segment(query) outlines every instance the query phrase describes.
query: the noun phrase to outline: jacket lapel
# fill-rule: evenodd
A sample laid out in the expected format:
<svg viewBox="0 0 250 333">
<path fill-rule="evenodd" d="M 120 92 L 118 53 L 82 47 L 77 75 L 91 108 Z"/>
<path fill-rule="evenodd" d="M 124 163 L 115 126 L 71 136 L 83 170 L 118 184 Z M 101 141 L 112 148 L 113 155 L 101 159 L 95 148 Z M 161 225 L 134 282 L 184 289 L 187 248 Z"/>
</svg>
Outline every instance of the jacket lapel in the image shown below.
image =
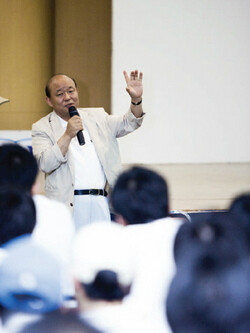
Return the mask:
<svg viewBox="0 0 250 333">
<path fill-rule="evenodd" d="M 56 143 L 63 134 L 64 134 L 65 130 L 62 126 L 58 117 L 55 112 L 54 110 L 50 115 L 50 119 L 49 120 L 51 127 L 52 132 L 55 140 Z"/>
</svg>

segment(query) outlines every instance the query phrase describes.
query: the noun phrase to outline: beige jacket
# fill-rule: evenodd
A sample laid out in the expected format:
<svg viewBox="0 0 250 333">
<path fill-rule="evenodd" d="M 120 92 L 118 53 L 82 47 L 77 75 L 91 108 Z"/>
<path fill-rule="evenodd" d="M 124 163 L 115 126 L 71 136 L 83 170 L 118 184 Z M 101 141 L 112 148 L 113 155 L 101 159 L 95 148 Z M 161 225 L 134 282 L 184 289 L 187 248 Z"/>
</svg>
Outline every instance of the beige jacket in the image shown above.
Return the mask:
<svg viewBox="0 0 250 333">
<path fill-rule="evenodd" d="M 62 136 L 65 130 L 61 124 L 54 110 L 52 112 L 32 125 L 32 144 L 33 152 L 38 161 L 39 167 L 45 174 L 45 194 L 49 197 L 65 203 L 71 208 L 73 207 L 74 197 L 74 164 L 69 150 L 64 158 L 57 143 L 58 139 Z M 89 132 L 105 174 L 107 179 L 108 185 L 112 187 L 121 169 L 121 162 L 117 138 L 126 135 L 141 126 L 144 116 L 136 118 L 130 110 L 123 116 L 108 115 L 103 108 L 85 108 L 78 110 Z"/>
</svg>

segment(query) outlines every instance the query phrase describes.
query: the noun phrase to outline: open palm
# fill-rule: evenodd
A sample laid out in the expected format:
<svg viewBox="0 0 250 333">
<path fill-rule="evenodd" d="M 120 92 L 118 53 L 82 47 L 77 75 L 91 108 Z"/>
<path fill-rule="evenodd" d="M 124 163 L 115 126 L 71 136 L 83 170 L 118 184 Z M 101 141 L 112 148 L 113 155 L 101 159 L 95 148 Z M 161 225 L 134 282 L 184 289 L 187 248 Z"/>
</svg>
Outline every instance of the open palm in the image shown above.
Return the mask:
<svg viewBox="0 0 250 333">
<path fill-rule="evenodd" d="M 143 88 L 142 79 L 143 75 L 142 72 L 138 73 L 138 70 L 134 70 L 136 71 L 131 71 L 130 76 L 130 78 L 125 70 L 123 72 L 126 82 L 127 86 L 126 89 L 132 99 L 140 99 L 143 93 Z"/>
</svg>

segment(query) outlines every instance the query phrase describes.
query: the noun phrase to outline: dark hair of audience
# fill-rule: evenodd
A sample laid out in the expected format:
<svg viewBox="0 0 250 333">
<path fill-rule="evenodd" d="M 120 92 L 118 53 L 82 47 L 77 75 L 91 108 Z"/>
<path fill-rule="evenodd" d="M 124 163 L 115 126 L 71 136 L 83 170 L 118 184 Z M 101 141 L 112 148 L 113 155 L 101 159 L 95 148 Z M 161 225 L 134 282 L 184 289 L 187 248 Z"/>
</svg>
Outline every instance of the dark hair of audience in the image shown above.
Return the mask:
<svg viewBox="0 0 250 333">
<path fill-rule="evenodd" d="M 182 224 L 179 230 L 178 230 L 174 244 L 174 257 L 177 265 L 177 267 L 182 260 L 186 261 L 188 257 L 192 257 L 195 253 L 197 254 L 206 251 L 214 252 L 219 257 L 219 255 L 228 256 L 228 259 L 237 261 L 240 255 L 247 253 L 247 241 L 246 236 L 242 229 L 235 225 L 232 217 L 228 214 L 222 215 L 214 213 L 209 213 L 190 223 L 186 223 Z M 190 252 L 188 248 L 196 248 L 197 252 Z"/>
<path fill-rule="evenodd" d="M 248 244 L 249 248 L 249 254 L 250 252 L 250 193 L 249 193 L 238 196 L 234 199 L 231 204 L 229 208 L 229 212 L 232 216 L 234 221 L 239 227 L 241 226 L 247 237 Z"/>
<path fill-rule="evenodd" d="M 113 301 L 118 300 L 122 300 L 129 292 L 129 287 L 125 287 L 119 284 L 117 276 L 115 272 L 108 270 L 103 270 L 98 272 L 93 282 L 88 284 L 82 282 L 81 284 L 84 289 L 86 294 L 90 299 L 99 300 Z"/>
<path fill-rule="evenodd" d="M 250 331 L 250 269 L 248 257 L 248 251 L 244 234 L 231 220 L 230 215 L 221 216 L 214 214 L 209 214 L 205 217 L 202 217 L 194 222 L 183 224 L 176 238 L 175 253 L 177 268 L 175 276 L 170 287 L 167 299 L 167 315 L 171 328 L 174 333 L 246 333 Z"/>
<path fill-rule="evenodd" d="M 111 203 L 115 213 L 121 215 L 126 220 L 128 224 L 135 224 L 151 222 L 151 221 L 166 217 L 169 213 L 168 198 L 168 191 L 166 182 L 162 176 L 151 170 L 139 167 L 133 167 L 127 171 L 123 172 L 118 178 L 111 195 Z"/>
<path fill-rule="evenodd" d="M 34 184 L 38 171 L 38 166 L 36 160 L 30 152 L 25 148 L 17 144 L 5 144 L 0 146 L 0 185 L 12 185 L 20 188 L 25 191 L 30 192 L 33 184 Z"/>
<path fill-rule="evenodd" d="M 71 312 L 67 313 L 60 312 L 60 311 L 44 314 L 40 319 L 27 325 L 17 333 L 63 333 L 101 333 L 100 331 L 94 328 L 87 323 L 76 314 Z"/>
<path fill-rule="evenodd" d="M 27 193 L 25 193 L 16 188 L 12 187 L 1 186 L 0 189 L 0 246 L 12 239 L 25 234 L 31 234 L 35 226 L 36 222 L 36 211 L 34 203 L 32 197 Z"/>
</svg>

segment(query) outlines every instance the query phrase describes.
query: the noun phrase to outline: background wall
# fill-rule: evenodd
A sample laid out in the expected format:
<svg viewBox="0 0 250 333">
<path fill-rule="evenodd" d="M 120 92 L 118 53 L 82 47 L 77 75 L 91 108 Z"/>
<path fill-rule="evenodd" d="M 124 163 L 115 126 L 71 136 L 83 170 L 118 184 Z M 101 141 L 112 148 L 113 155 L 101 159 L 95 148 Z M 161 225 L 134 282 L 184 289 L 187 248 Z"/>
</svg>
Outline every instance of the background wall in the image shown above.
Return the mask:
<svg viewBox="0 0 250 333">
<path fill-rule="evenodd" d="M 30 129 L 32 123 L 44 115 L 49 109 L 44 102 L 44 83 L 52 73 L 53 59 L 52 47 L 53 37 L 52 15 L 53 11 L 53 1 L 47 0 L 0 0 L 0 20 L 1 24 L 0 35 L 0 96 L 10 99 L 10 102 L 0 106 L 0 129 Z"/>
<path fill-rule="evenodd" d="M 112 41 L 111 37 L 111 0 L 0 0 L 0 18 L 1 22 L 0 37 L 0 95 L 10 99 L 10 103 L 6 103 L 0 106 L 0 130 L 16 129 L 29 130 L 32 123 L 42 117 L 50 110 L 44 101 L 44 86 L 49 76 L 56 72 L 65 72 L 75 77 L 79 84 L 81 106 L 104 106 L 108 112 L 111 107 L 113 114 L 122 114 L 129 106 L 129 98 L 126 92 L 122 70 L 137 68 L 144 71 L 144 108 L 147 114 L 144 124 L 140 130 L 125 138 L 119 140 L 124 163 L 173 163 L 250 162 L 250 96 L 249 92 L 250 82 L 250 4 L 249 0 L 114 0 L 112 4 Z M 111 84 L 111 59 L 112 61 L 112 87 Z M 112 105 L 110 101 L 110 91 L 112 91 Z"/>
<path fill-rule="evenodd" d="M 79 87 L 80 106 L 87 107 L 103 106 L 110 114 L 111 94 L 111 0 L 55 0 L 55 73 L 67 73 L 75 78 Z"/>
<path fill-rule="evenodd" d="M 45 96 L 44 87 L 49 77 L 55 73 L 64 72 L 74 77 L 78 82 L 81 106 L 104 106 L 110 113 L 111 69 L 111 0 L 0 0 L 0 20 L 1 24 L 0 35 L 0 96 L 10 99 L 10 102 L 0 106 L 0 130 L 30 130 L 33 123 L 48 113 L 50 109 L 45 102 Z"/>
<path fill-rule="evenodd" d="M 112 35 L 113 48 L 112 59 L 112 109 L 114 114 L 121 114 L 130 102 L 124 89 L 125 84 L 122 75 L 123 68 L 129 70 L 137 68 L 144 72 L 144 108 L 147 114 L 143 127 L 132 135 L 120 140 L 123 163 L 148 163 L 245 162 L 250 161 L 250 53 L 250 0 L 136 0 L 114 0 L 113 5 L 113 22 Z"/>
</svg>

